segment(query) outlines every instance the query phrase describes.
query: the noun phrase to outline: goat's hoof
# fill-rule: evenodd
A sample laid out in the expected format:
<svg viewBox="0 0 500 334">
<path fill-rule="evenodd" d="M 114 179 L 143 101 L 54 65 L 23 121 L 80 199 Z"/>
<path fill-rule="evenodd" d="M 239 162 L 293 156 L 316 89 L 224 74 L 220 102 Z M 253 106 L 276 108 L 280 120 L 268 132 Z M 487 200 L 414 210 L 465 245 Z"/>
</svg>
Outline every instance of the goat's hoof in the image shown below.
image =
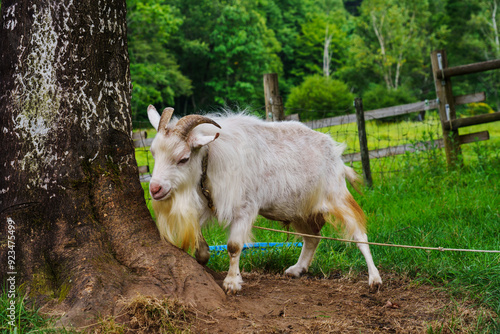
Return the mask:
<svg viewBox="0 0 500 334">
<path fill-rule="evenodd" d="M 379 291 L 382 285 L 382 281 L 379 276 L 376 280 L 375 278 L 372 282 L 369 282 L 369 292 L 371 293 L 375 293 Z"/>
<path fill-rule="evenodd" d="M 285 269 L 285 274 L 286 276 L 298 278 L 308 270 L 304 268 L 296 265 L 295 265 L 290 267 L 286 270 Z"/>
<path fill-rule="evenodd" d="M 208 256 L 204 257 L 198 256 L 198 254 L 195 254 L 197 262 L 201 265 L 204 266 L 208 263 L 210 255 L 209 253 Z"/>
<path fill-rule="evenodd" d="M 234 295 L 240 291 L 241 291 L 243 282 L 241 278 L 241 276 L 231 277 L 227 276 L 229 277 L 226 277 L 223 283 L 223 287 L 227 295 Z"/>
</svg>

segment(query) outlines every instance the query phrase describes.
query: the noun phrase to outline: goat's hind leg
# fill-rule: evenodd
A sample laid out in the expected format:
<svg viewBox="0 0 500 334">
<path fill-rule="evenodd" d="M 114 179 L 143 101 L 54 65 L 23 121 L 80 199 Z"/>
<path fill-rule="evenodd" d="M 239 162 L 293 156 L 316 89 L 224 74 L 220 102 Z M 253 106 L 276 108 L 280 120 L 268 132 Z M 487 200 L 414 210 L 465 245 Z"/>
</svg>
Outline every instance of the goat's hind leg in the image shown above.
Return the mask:
<svg viewBox="0 0 500 334">
<path fill-rule="evenodd" d="M 370 292 L 377 292 L 382 284 L 382 281 L 379 272 L 374 263 L 368 244 L 361 243 L 357 243 L 358 248 L 365 258 L 367 264 L 369 277 L 369 282 Z M 353 233 L 353 240 L 358 241 L 367 242 L 368 240 L 367 235 L 358 229 Z"/>
<path fill-rule="evenodd" d="M 342 203 L 333 213 L 337 219 L 344 222 L 347 231 L 354 241 L 358 241 L 367 242 L 368 240 L 366 233 L 364 232 L 366 220 L 365 216 L 362 210 L 351 195 L 349 193 L 341 203 Z M 369 245 L 365 243 L 357 243 L 357 246 L 363 255 L 367 264 L 368 270 L 370 291 L 373 292 L 378 291 L 382 283 L 382 282 L 379 272 L 374 263 L 370 250 Z"/>
<path fill-rule="evenodd" d="M 296 264 L 286 269 L 285 273 L 287 276 L 298 277 L 307 272 L 310 265 L 313 259 L 315 252 L 320 240 L 319 238 L 307 237 L 303 237 L 303 246 L 298 260 Z M 313 214 L 305 221 L 301 223 L 292 223 L 292 225 L 297 232 L 305 234 L 319 235 L 319 232 L 325 223 L 324 214 Z"/>
</svg>

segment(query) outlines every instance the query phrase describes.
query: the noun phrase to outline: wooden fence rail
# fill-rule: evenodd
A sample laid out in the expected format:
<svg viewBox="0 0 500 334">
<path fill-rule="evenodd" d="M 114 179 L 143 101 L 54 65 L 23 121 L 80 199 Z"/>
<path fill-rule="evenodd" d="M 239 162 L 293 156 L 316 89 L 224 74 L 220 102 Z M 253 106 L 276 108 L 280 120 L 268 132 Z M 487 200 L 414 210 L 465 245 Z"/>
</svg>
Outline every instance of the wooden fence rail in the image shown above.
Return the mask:
<svg viewBox="0 0 500 334">
<path fill-rule="evenodd" d="M 500 112 L 494 112 L 496 113 L 491 113 L 478 115 L 470 117 L 464 118 L 460 118 L 448 121 L 449 122 L 444 122 L 443 126 L 448 130 L 480 124 L 492 122 L 496 121 L 500 121 Z"/>
<path fill-rule="evenodd" d="M 428 100 L 402 105 L 378 109 L 364 112 L 365 120 L 370 120 L 379 119 L 411 113 L 437 109 L 438 107 L 438 102 L 436 98 L 432 100 Z M 338 125 L 348 124 L 356 122 L 356 114 L 349 114 L 346 115 L 305 122 L 303 123 L 311 129 L 315 129 Z M 454 97 L 455 105 L 462 105 L 464 104 L 481 102 L 485 101 L 486 97 L 484 92 L 457 96 Z"/>
<path fill-rule="evenodd" d="M 437 78 L 441 80 L 445 78 L 462 75 L 470 74 L 492 70 L 500 68 L 500 59 L 496 59 L 498 60 L 493 60 L 477 63 L 446 68 L 443 69 L 436 74 Z"/>
</svg>

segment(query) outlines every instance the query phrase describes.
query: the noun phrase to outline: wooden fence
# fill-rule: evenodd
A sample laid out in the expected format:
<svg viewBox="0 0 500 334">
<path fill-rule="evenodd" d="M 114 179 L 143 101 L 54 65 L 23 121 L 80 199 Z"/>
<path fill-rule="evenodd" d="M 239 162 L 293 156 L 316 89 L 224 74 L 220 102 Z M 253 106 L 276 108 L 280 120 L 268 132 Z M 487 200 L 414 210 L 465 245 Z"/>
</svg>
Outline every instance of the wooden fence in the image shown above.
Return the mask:
<svg viewBox="0 0 500 334">
<path fill-rule="evenodd" d="M 438 108 L 438 99 L 432 99 L 408 104 L 389 107 L 368 111 L 363 111 L 365 120 L 371 120 L 380 119 L 412 113 L 436 109 Z M 423 142 L 417 147 L 412 144 L 408 144 L 384 148 L 370 151 L 370 158 L 380 158 L 399 154 L 403 154 L 408 151 L 412 152 L 418 149 L 420 150 L 425 147 L 429 147 L 430 142 Z M 331 126 L 348 124 L 357 122 L 357 114 L 349 114 L 345 115 L 306 122 L 303 123 L 312 129 L 316 129 Z M 460 105 L 485 101 L 485 92 L 459 96 L 454 97 L 455 105 Z M 344 161 L 347 162 L 361 161 L 361 157 L 360 153 L 344 154 Z M 483 133 L 477 137 L 482 140 L 486 139 L 485 134 Z M 437 144 L 439 148 L 443 148 L 441 139 L 441 144 Z"/>
<path fill-rule="evenodd" d="M 467 118 L 457 119 L 455 108 L 456 102 L 453 96 L 453 91 L 451 77 L 456 76 L 487 71 L 500 68 L 500 60 L 495 60 L 453 67 L 448 67 L 447 55 L 445 50 L 436 50 L 431 53 L 431 59 L 432 69 L 438 101 L 438 107 L 442 128 L 444 146 L 449 167 L 451 167 L 462 164 L 460 152 L 460 145 L 464 142 L 464 138 L 459 135 L 459 128 L 472 125 L 487 123 L 500 120 L 500 111 L 490 114 L 485 114 Z M 483 133 L 476 133 L 477 137 L 489 138 L 489 136 Z"/>
</svg>

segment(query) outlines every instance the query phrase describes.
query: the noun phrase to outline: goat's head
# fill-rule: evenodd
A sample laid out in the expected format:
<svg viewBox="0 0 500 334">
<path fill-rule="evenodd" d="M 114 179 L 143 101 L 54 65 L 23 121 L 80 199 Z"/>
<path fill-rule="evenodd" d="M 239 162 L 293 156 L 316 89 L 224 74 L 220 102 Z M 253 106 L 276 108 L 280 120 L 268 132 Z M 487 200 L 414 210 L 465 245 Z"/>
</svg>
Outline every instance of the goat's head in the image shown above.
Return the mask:
<svg viewBox="0 0 500 334">
<path fill-rule="evenodd" d="M 196 175 L 192 175 L 202 167 L 198 160 L 192 159 L 192 155 L 197 153 L 200 148 L 217 139 L 219 132 L 214 135 L 205 135 L 198 131 L 192 131 L 200 124 L 208 123 L 220 128 L 218 124 L 209 118 L 198 115 L 189 115 L 182 118 L 175 124 L 169 124 L 174 108 L 165 108 L 161 116 L 151 104 L 148 108 L 148 117 L 150 122 L 157 131 L 157 134 L 151 145 L 151 151 L 155 160 L 155 164 L 150 184 L 150 192 L 153 199 L 157 201 L 167 199 L 178 189 L 188 185 Z"/>
</svg>

